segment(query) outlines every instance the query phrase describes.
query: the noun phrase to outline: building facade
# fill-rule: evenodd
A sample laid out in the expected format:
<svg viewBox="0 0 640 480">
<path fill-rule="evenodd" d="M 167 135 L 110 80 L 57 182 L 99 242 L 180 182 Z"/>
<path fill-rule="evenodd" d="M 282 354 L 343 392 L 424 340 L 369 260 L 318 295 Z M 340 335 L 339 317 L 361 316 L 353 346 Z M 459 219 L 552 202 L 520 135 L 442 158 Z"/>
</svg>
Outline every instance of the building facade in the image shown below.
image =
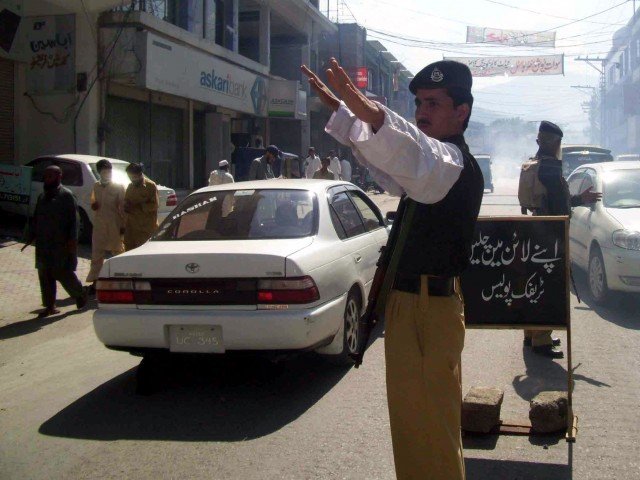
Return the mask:
<svg viewBox="0 0 640 480">
<path fill-rule="evenodd" d="M 284 151 L 304 155 L 311 144 L 322 154 L 341 147 L 323 130 L 330 113 L 321 104 L 298 67 L 303 63 L 322 73 L 331 57 L 337 57 L 356 79 L 358 68 L 367 72 L 362 92 L 412 119 L 413 109 L 407 87 L 411 74 L 380 43 L 367 41 L 366 30 L 356 24 L 333 24 L 318 9 L 317 0 L 95 0 L 2 0 L 0 19 L 5 26 L 0 39 L 0 162 L 22 164 L 45 154 L 80 153 L 112 157 L 144 164 L 146 173 L 158 183 L 180 190 L 190 190 L 205 185 L 209 173 L 221 159 L 231 159 L 234 149 L 276 144 Z"/>
<path fill-rule="evenodd" d="M 601 126 L 602 130 L 603 146 L 612 149 L 614 154 L 633 153 L 640 153 L 640 22 L 637 15 L 614 34 L 612 47 L 603 63 L 604 79 L 600 107 L 602 114 Z"/>
</svg>

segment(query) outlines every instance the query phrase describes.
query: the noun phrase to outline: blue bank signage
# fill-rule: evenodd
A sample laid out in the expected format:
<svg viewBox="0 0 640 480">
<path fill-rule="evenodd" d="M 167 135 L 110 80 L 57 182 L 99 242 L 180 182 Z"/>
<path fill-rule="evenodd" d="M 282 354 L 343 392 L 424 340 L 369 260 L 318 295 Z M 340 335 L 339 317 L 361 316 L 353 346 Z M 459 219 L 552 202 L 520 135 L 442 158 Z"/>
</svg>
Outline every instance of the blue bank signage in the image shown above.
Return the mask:
<svg viewBox="0 0 640 480">
<path fill-rule="evenodd" d="M 259 116 L 267 116 L 267 93 L 268 79 L 262 76 L 226 62 L 218 58 L 185 46 L 176 44 L 146 31 L 146 54 L 141 82 L 147 88 L 184 97 Z"/>
</svg>

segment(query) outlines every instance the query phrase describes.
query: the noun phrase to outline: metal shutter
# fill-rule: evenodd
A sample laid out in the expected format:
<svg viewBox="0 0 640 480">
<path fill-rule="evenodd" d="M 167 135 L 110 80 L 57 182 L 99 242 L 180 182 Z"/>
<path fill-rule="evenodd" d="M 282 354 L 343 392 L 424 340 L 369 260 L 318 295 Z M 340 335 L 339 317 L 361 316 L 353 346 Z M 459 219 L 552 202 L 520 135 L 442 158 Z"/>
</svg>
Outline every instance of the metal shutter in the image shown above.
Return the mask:
<svg viewBox="0 0 640 480">
<path fill-rule="evenodd" d="M 14 163 L 14 62 L 0 57 L 0 162 L 5 163 Z"/>
</svg>

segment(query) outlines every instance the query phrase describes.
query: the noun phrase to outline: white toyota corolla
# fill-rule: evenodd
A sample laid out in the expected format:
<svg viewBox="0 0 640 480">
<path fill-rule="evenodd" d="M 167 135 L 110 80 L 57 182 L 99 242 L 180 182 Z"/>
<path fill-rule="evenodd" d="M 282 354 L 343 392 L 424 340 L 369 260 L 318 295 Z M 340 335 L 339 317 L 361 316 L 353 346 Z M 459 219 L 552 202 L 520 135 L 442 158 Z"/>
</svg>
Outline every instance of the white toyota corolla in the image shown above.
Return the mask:
<svg viewBox="0 0 640 480">
<path fill-rule="evenodd" d="M 610 290 L 640 293 L 640 161 L 626 161 L 582 165 L 573 172 L 568 180 L 571 195 L 580 193 L 590 188 L 603 193 L 602 201 L 591 205 L 574 207 L 570 222 L 571 262 L 587 271 L 590 292 L 596 303 L 605 303 L 608 299 Z"/>
<path fill-rule="evenodd" d="M 106 261 L 97 284 L 98 307 L 93 318 L 96 335 L 107 347 L 139 354 L 156 351 L 214 353 L 242 350 L 313 350 L 347 362 L 358 343 L 358 319 L 366 303 L 380 249 L 387 242 L 388 230 L 380 211 L 364 192 L 348 182 L 319 180 L 267 180 L 206 187 L 191 194 L 165 219 L 152 239 L 142 246 Z"/>
</svg>

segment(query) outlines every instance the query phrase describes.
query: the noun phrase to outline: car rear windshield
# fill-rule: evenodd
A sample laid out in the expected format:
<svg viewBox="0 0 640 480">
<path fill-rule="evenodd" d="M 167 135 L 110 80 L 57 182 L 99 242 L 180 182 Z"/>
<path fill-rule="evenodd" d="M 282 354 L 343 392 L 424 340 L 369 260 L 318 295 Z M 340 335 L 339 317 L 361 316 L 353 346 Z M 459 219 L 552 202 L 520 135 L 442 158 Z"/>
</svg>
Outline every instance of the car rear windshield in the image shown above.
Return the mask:
<svg viewBox="0 0 640 480">
<path fill-rule="evenodd" d="M 165 219 L 152 239 L 158 241 L 185 240 L 230 240 L 298 238 L 313 235 L 317 229 L 317 201 L 314 193 L 304 190 L 268 189 L 242 190 L 208 191 L 189 196 Z"/>
<path fill-rule="evenodd" d="M 605 207 L 612 208 L 640 208 L 640 169 L 626 169 L 608 172 L 604 177 L 603 194 L 603 202 Z"/>
</svg>

